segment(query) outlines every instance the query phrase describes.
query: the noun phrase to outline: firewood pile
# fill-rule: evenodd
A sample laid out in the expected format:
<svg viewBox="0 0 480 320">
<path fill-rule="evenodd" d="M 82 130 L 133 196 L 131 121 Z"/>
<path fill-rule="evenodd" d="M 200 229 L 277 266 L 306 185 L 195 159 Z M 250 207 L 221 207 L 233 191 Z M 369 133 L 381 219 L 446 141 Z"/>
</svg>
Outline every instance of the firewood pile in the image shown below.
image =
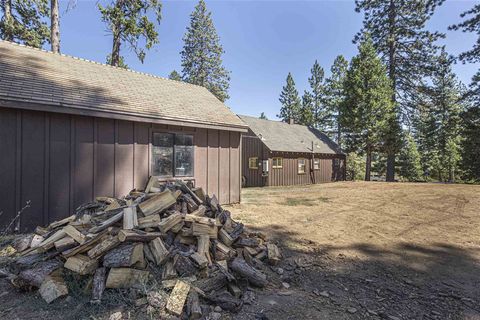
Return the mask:
<svg viewBox="0 0 480 320">
<path fill-rule="evenodd" d="M 160 296 L 165 297 L 161 312 L 178 317 L 194 319 L 205 317 L 205 305 L 217 305 L 225 310 L 238 311 L 242 306 L 242 295 L 248 286 L 265 287 L 268 282 L 266 274 L 262 270 L 266 263 L 275 265 L 281 258 L 277 245 L 268 242 L 262 233 L 248 231 L 244 225 L 233 220 L 229 211 L 223 209 L 215 196 L 207 197 L 201 188 L 191 188 L 178 179 L 161 185 L 152 176 L 144 191 L 133 190 L 122 199 L 98 196 L 95 201 L 80 206 L 74 215 L 52 223 L 46 227 L 37 227 L 33 234 L 18 240 L 13 244 L 18 254 L 9 266 L 12 285 L 22 289 L 37 289 L 47 304 L 70 294 L 63 275 L 68 271 L 88 278 L 92 303 L 100 303 L 105 289 L 126 289 L 155 288 Z M 140 306 L 148 297 L 138 298 Z"/>
</svg>

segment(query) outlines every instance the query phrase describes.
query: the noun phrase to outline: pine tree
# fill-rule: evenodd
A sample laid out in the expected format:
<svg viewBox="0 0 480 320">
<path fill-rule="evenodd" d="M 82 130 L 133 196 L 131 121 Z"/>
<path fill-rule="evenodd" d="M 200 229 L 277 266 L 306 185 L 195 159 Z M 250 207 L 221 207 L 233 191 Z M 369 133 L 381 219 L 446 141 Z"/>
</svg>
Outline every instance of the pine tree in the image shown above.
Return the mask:
<svg viewBox="0 0 480 320">
<path fill-rule="evenodd" d="M 190 24 L 183 38 L 184 46 L 180 54 L 183 68 L 182 75 L 183 80 L 187 82 L 205 87 L 221 101 L 223 102 L 229 98 L 228 91 L 230 78 L 229 73 L 222 64 L 222 55 L 224 51 L 222 47 L 211 17 L 211 12 L 207 11 L 206 5 L 204 0 L 200 0 L 190 16 Z"/>
<path fill-rule="evenodd" d="M 480 108 L 476 105 L 472 105 L 462 114 L 462 124 L 463 130 L 462 134 L 463 138 L 461 147 L 462 153 L 461 167 L 463 171 L 463 179 L 475 182 L 480 182 L 480 112 Z"/>
<path fill-rule="evenodd" d="M 295 83 L 291 74 L 289 73 L 286 80 L 286 85 L 282 89 L 279 100 L 282 105 L 279 115 L 277 115 L 281 120 L 288 123 L 291 119 L 292 120 L 297 123 L 301 120 L 299 114 L 300 114 L 301 104 L 297 89 L 295 87 Z"/>
<path fill-rule="evenodd" d="M 420 181 L 422 177 L 421 157 L 417 147 L 417 145 L 413 137 L 410 133 L 406 133 L 404 137 L 404 143 L 403 147 L 399 157 L 400 167 L 400 175 L 409 181 Z"/>
<path fill-rule="evenodd" d="M 260 117 L 259 115 L 259 119 L 268 120 L 268 119 L 264 112 L 261 112 Z"/>
<path fill-rule="evenodd" d="M 27 45 L 32 47 L 41 48 L 43 44 L 49 41 L 49 28 L 44 20 L 49 16 L 48 0 L 0 0 L 0 11 L 2 14 L 2 18 L 0 21 L 0 38 L 4 40 L 11 41 Z"/>
<path fill-rule="evenodd" d="M 438 154 L 439 164 L 437 169 L 440 181 L 455 181 L 455 174 L 458 170 L 458 166 L 460 159 L 460 116 L 462 112 L 461 93 L 461 85 L 457 79 L 451 68 L 452 60 L 443 49 L 438 59 L 437 67 L 432 79 L 431 99 L 437 126 L 436 130 L 436 134 L 438 141 Z"/>
<path fill-rule="evenodd" d="M 335 59 L 331 69 L 331 76 L 325 80 L 325 102 L 326 108 L 332 116 L 332 120 L 331 124 L 333 129 L 335 132 L 335 139 L 340 147 L 342 146 L 342 129 L 339 120 L 341 111 L 341 107 L 345 98 L 345 93 L 344 84 L 348 67 L 348 62 L 342 55 L 338 55 Z"/>
<path fill-rule="evenodd" d="M 380 149 L 385 140 L 385 136 L 388 131 L 390 117 L 395 111 L 391 98 L 392 93 L 391 84 L 387 76 L 385 67 L 377 55 L 372 42 L 368 37 L 359 44 L 359 54 L 352 59 L 345 81 L 345 92 L 346 98 L 343 103 L 342 110 L 341 125 L 346 128 L 348 133 L 347 138 L 347 150 L 354 151 L 366 155 L 365 180 L 370 180 L 370 176 L 372 159 L 372 153 Z"/>
<path fill-rule="evenodd" d="M 402 1 L 392 0 L 356 0 L 356 12 L 364 12 L 363 28 L 356 36 L 354 40 L 359 42 L 366 32 L 370 35 L 376 48 L 387 67 L 388 73 L 392 84 L 393 92 L 391 99 L 398 111 L 396 117 L 391 117 L 391 130 L 385 150 L 388 154 L 387 167 L 387 181 L 394 181 L 395 163 L 395 156 L 401 145 L 399 125 L 400 115 L 405 118 L 411 116 L 414 108 L 417 104 L 417 97 L 418 87 L 423 85 L 424 77 L 430 75 L 435 55 L 438 48 L 435 44 L 436 40 L 443 37 L 443 34 L 436 32 L 430 32 L 425 29 L 425 24 L 433 14 L 437 6 L 445 0 L 431 0 L 427 1 L 421 0 Z"/>
<path fill-rule="evenodd" d="M 313 126 L 315 121 L 314 118 L 315 117 L 314 110 L 315 110 L 314 103 L 314 99 L 313 95 L 309 92 L 305 91 L 303 96 L 302 97 L 302 101 L 299 112 L 298 119 L 298 124 L 304 125 L 307 126 Z"/>
<path fill-rule="evenodd" d="M 311 75 L 308 80 L 310 86 L 311 92 L 308 93 L 308 96 L 304 96 L 307 100 L 311 102 L 311 107 L 308 109 L 311 109 L 313 120 L 315 127 L 322 131 L 326 133 L 331 131 L 332 123 L 332 115 L 326 107 L 324 99 L 325 91 L 324 74 L 324 70 L 316 60 L 311 70 Z"/>
<path fill-rule="evenodd" d="M 417 142 L 418 149 L 420 153 L 422 170 L 427 181 L 434 174 L 439 165 L 438 152 L 438 145 L 437 132 L 438 128 L 437 124 L 435 108 L 428 100 L 428 97 L 424 97 L 418 107 L 414 119 L 414 128 L 415 130 L 414 135 Z"/>
<path fill-rule="evenodd" d="M 463 12 L 460 16 L 466 19 L 458 24 L 449 27 L 450 30 L 460 30 L 464 32 L 475 32 L 479 36 L 477 40 L 472 49 L 469 50 L 460 54 L 458 58 L 464 63 L 475 63 L 480 62 L 480 4 L 476 4 L 473 8 L 467 11 Z M 475 98 L 477 104 L 480 103 L 480 70 L 478 70 L 476 74 L 473 76 L 469 94 L 474 100 Z"/>
<path fill-rule="evenodd" d="M 182 78 L 180 74 L 175 70 L 173 70 L 170 74 L 168 78 L 171 80 L 182 81 Z"/>
<path fill-rule="evenodd" d="M 106 23 L 108 28 L 113 36 L 113 42 L 111 54 L 107 58 L 107 62 L 113 66 L 122 66 L 121 63 L 122 58 L 120 53 L 122 44 L 127 44 L 135 53 L 143 64 L 146 54 L 145 50 L 150 49 L 159 42 L 155 23 L 149 20 L 149 14 L 153 12 L 157 24 L 160 24 L 161 18 L 161 3 L 157 0 L 112 0 L 112 2 L 105 7 L 100 4 L 98 6 L 102 16 L 102 21 Z"/>
</svg>

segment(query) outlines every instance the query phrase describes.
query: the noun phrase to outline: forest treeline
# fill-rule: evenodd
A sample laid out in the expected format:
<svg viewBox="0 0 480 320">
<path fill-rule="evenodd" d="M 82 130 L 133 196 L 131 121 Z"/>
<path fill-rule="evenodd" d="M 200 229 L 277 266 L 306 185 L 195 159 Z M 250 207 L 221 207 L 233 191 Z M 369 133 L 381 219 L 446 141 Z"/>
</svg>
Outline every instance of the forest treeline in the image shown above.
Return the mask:
<svg viewBox="0 0 480 320">
<path fill-rule="evenodd" d="M 445 34 L 428 30 L 425 26 L 444 0 L 421 1 L 371 0 L 355 0 L 356 11 L 363 16 L 363 26 L 353 38 L 359 52 L 349 61 L 340 54 L 333 62 L 327 74 L 316 60 L 310 70 L 309 89 L 300 94 L 295 87 L 293 76 L 289 73 L 279 99 L 282 106 L 277 116 L 286 122 L 292 119 L 297 123 L 315 127 L 323 131 L 336 141 L 348 155 L 348 174 L 351 179 L 371 179 L 373 174 L 384 176 L 387 181 L 398 179 L 414 181 L 480 182 L 480 70 L 475 74 L 469 84 L 461 83 L 451 68 L 454 63 L 480 63 L 480 36 L 471 49 L 456 56 L 451 56 L 439 43 Z M 224 50 L 204 0 L 199 0 L 193 12 L 183 38 L 184 45 L 180 53 L 182 71 L 173 70 L 168 78 L 204 86 L 222 101 L 229 99 L 230 73 L 223 65 L 222 57 Z M 160 0 L 112 0 L 96 4 L 102 19 L 112 36 L 111 52 L 106 53 L 106 62 L 112 66 L 128 68 L 122 52 L 130 48 L 142 63 L 151 48 L 159 42 L 158 30 L 162 19 L 162 6 Z M 58 0 L 0 0 L 0 38 L 38 48 L 50 45 L 52 52 L 61 53 L 60 13 Z M 457 24 L 447 26 L 451 30 L 478 34 L 480 27 L 480 3 L 460 15 Z M 69 0 L 67 10 L 74 10 L 76 0 Z"/>
<path fill-rule="evenodd" d="M 475 74 L 470 84 L 463 84 L 452 70 L 453 63 L 469 63 L 480 62 L 480 37 L 471 50 L 454 57 L 439 42 L 446 34 L 427 30 L 426 24 L 444 0 L 420 1 L 403 1 L 356 0 L 356 11 L 363 15 L 363 28 L 352 38 L 358 47 L 358 53 L 348 62 L 341 54 L 333 61 L 328 77 L 316 60 L 311 68 L 308 80 L 310 88 L 300 96 L 296 88 L 293 76 L 289 73 L 279 99 L 282 105 L 278 117 L 287 122 L 292 119 L 297 123 L 315 127 L 324 132 L 337 142 L 348 155 L 347 170 L 349 178 L 371 180 L 373 171 L 377 179 L 384 176 L 387 181 L 401 180 L 414 181 L 470 182 L 480 182 L 480 70 Z M 480 26 L 480 4 L 461 14 L 458 24 L 447 26 L 451 30 L 478 33 Z"/>
</svg>

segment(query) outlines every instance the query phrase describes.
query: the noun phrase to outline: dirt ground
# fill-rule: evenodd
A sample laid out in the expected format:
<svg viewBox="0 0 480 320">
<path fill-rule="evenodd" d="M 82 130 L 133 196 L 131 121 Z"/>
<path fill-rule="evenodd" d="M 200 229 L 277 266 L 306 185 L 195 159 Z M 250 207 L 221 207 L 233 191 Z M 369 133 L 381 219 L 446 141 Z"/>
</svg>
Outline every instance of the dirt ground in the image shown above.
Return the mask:
<svg viewBox="0 0 480 320">
<path fill-rule="evenodd" d="M 283 274 L 276 279 L 278 289 L 280 282 L 287 282 L 291 288 L 279 290 L 274 288 L 258 294 L 257 301 L 243 310 L 252 313 L 240 315 L 238 319 L 259 319 L 259 313 L 270 319 L 480 319 L 480 187 L 468 185 L 345 182 L 311 186 L 280 188 L 253 188 L 244 190 L 241 204 L 231 208 L 234 218 L 267 233 L 281 244 L 286 257 L 281 267 Z"/>
<path fill-rule="evenodd" d="M 229 207 L 234 219 L 242 222 L 249 227 L 266 233 L 277 241 L 285 257 L 278 266 L 265 268 L 272 283 L 264 290 L 253 289 L 244 296 L 244 305 L 241 312 L 233 315 L 223 314 L 223 319 L 280 319 L 480 319 L 480 186 L 460 185 L 428 184 L 342 182 L 322 185 L 279 188 L 249 188 L 242 191 L 242 204 Z M 107 319 L 111 312 L 121 310 L 132 319 L 141 318 L 130 303 L 127 294 L 93 310 L 88 303 L 88 297 L 77 291 L 72 297 L 48 306 L 35 294 L 21 294 L 12 290 L 8 283 L 0 278 L 0 319 Z"/>
</svg>

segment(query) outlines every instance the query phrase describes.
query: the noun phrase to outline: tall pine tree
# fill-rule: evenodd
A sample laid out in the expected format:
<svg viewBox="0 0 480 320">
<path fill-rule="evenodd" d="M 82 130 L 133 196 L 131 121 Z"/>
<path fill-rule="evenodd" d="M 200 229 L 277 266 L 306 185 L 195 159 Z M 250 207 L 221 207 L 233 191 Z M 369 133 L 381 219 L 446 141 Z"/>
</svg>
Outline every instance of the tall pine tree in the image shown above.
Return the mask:
<svg viewBox="0 0 480 320">
<path fill-rule="evenodd" d="M 226 101 L 229 97 L 228 93 L 230 77 L 229 73 L 222 64 L 222 55 L 224 51 L 222 47 L 211 17 L 211 12 L 207 11 L 206 5 L 204 0 L 200 0 L 190 16 L 190 23 L 183 38 L 184 46 L 181 52 L 182 72 L 182 77 L 184 81 L 205 87 L 218 98 L 222 102 Z"/>
<path fill-rule="evenodd" d="M 417 144 L 413 137 L 410 133 L 405 133 L 404 136 L 403 146 L 399 157 L 400 169 L 400 175 L 409 181 L 420 181 L 422 177 L 423 173 L 421 163 L 421 157 L 417 147 Z"/>
<path fill-rule="evenodd" d="M 0 38 L 4 40 L 15 42 L 38 48 L 41 48 L 43 44 L 49 41 L 50 30 L 45 21 L 49 14 L 48 0 L 0 0 L 0 12 L 2 15 L 0 22 Z"/>
<path fill-rule="evenodd" d="M 316 60 L 313 65 L 311 69 L 311 75 L 308 79 L 311 91 L 305 94 L 303 100 L 311 103 L 310 108 L 305 110 L 311 110 L 313 121 L 315 127 L 324 132 L 331 132 L 331 119 L 332 117 L 328 109 L 326 108 L 324 98 L 325 91 L 324 74 L 324 70 Z"/>
<path fill-rule="evenodd" d="M 282 89 L 279 100 L 282 105 L 280 112 L 277 116 L 283 121 L 287 123 L 292 120 L 297 123 L 301 122 L 300 121 L 300 116 L 301 102 L 291 73 L 289 73 L 286 80 L 286 85 Z"/>
<path fill-rule="evenodd" d="M 102 16 L 102 21 L 106 23 L 109 30 L 113 36 L 113 41 L 111 54 L 107 58 L 107 62 L 113 66 L 127 67 L 126 66 L 121 55 L 121 48 L 122 44 L 127 44 L 135 53 L 142 64 L 146 55 L 146 51 L 159 42 L 158 37 L 158 33 L 156 30 L 156 25 L 160 24 L 161 18 L 161 3 L 157 0 L 113 0 L 106 7 L 97 4 Z M 150 21 L 149 16 L 151 12 L 155 17 L 155 22 Z"/>
<path fill-rule="evenodd" d="M 371 39 L 367 38 L 359 44 L 359 54 L 352 59 L 345 81 L 345 92 L 346 98 L 343 103 L 341 122 L 342 127 L 345 127 L 348 133 L 347 138 L 347 150 L 361 153 L 366 155 L 365 180 L 370 180 L 372 160 L 372 154 L 381 149 L 385 141 L 385 136 L 388 131 L 389 123 L 391 115 L 395 113 L 395 109 L 391 99 L 392 92 L 390 80 L 387 76 L 385 67 L 377 55 Z"/>
<path fill-rule="evenodd" d="M 461 167 L 463 172 L 463 179 L 476 182 L 480 182 L 480 110 L 479 105 L 472 105 L 462 114 L 462 124 L 463 130 L 462 134 L 463 138 L 461 147 L 462 153 Z"/>
<path fill-rule="evenodd" d="M 438 48 L 435 44 L 436 40 L 444 36 L 437 32 L 430 32 L 425 29 L 425 24 L 433 14 L 437 6 L 445 0 L 414 0 L 408 1 L 386 0 L 356 0 L 356 12 L 364 12 L 363 28 L 356 36 L 354 41 L 359 41 L 364 33 L 368 32 L 372 39 L 375 46 L 387 67 L 389 77 L 392 83 L 393 91 L 391 99 L 397 109 L 397 117 L 392 117 L 391 130 L 385 150 L 387 154 L 387 181 L 393 181 L 395 170 L 395 155 L 401 147 L 400 138 L 400 114 L 404 119 L 411 116 L 413 109 L 417 104 L 417 97 L 418 87 L 423 85 L 424 77 L 431 74 L 434 58 Z"/>
<path fill-rule="evenodd" d="M 313 96 L 310 92 L 306 91 L 305 91 L 303 96 L 302 97 L 302 101 L 298 117 L 298 124 L 301 124 L 307 126 L 314 126 L 315 120 L 314 121 L 315 116 L 314 111 L 315 109 L 314 104 L 314 100 Z"/>
<path fill-rule="evenodd" d="M 342 130 L 339 119 L 341 115 L 341 107 L 345 98 L 345 91 L 344 84 L 348 67 L 348 62 L 342 55 L 338 55 L 335 59 L 331 69 L 331 76 L 325 80 L 325 102 L 326 108 L 332 116 L 331 119 L 331 123 L 334 133 L 330 137 L 335 139 L 340 147 L 342 146 Z"/>
<path fill-rule="evenodd" d="M 473 8 L 469 10 L 462 13 L 461 18 L 466 19 L 458 24 L 449 27 L 450 30 L 461 30 L 464 32 L 474 32 L 478 35 L 478 39 L 473 46 L 473 48 L 460 54 L 458 58 L 464 63 L 475 63 L 480 62 L 480 4 L 476 4 Z M 478 105 L 480 102 L 480 71 L 479 69 L 472 79 L 469 94 L 476 102 Z"/>
</svg>

